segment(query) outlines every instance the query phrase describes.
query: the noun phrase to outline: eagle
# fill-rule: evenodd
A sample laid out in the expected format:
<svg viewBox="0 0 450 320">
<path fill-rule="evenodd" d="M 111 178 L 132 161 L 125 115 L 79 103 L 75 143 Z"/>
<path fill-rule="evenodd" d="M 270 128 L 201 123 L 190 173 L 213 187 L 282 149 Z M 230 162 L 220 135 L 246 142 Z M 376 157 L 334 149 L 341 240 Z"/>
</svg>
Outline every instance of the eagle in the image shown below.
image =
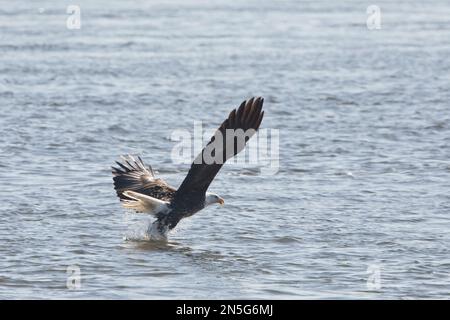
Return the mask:
<svg viewBox="0 0 450 320">
<path fill-rule="evenodd" d="M 207 191 L 211 183 L 225 162 L 236 155 L 245 148 L 246 143 L 256 132 L 259 128 L 264 115 L 263 107 L 264 99 L 260 97 L 254 97 L 241 103 L 239 107 L 232 110 L 226 120 L 222 123 L 208 143 L 194 160 L 187 175 L 177 190 L 162 179 L 156 177 L 151 166 L 147 166 L 139 156 L 126 155 L 121 157 L 122 161 L 116 161 L 117 166 L 112 168 L 114 188 L 123 206 L 138 213 L 148 213 L 157 219 L 148 227 L 147 233 L 151 240 L 167 240 L 168 233 L 178 224 L 181 219 L 191 216 L 206 207 L 213 204 L 224 204 L 224 199 L 217 194 Z"/>
</svg>

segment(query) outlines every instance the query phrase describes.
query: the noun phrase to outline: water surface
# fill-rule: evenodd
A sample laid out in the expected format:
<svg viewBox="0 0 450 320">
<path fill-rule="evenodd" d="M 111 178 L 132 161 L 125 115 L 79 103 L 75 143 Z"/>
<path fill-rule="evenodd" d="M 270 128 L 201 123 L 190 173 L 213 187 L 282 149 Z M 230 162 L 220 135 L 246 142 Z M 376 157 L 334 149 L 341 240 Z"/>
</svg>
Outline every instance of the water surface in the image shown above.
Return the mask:
<svg viewBox="0 0 450 320">
<path fill-rule="evenodd" d="M 366 5 L 358 1 L 164 1 L 80 1 L 82 24 L 81 30 L 66 29 L 66 7 L 70 1 L 2 1 L 0 8 L 0 228 L 0 297 L 8 299 L 39 298 L 278 298 L 449 298 L 450 290 L 450 114 L 449 107 L 450 59 L 450 6 L 447 1 L 377 1 L 382 10 L 382 30 L 369 31 L 366 26 Z M 226 199 L 225 208 L 211 207 L 182 222 L 167 244 L 123 240 L 127 235 L 140 235 L 149 219 L 125 214 L 113 193 L 110 166 L 120 153 L 139 153 L 170 183 L 177 186 L 185 176 L 189 165 L 173 164 L 169 155 L 175 143 L 169 139 L 173 129 L 193 129 L 193 120 L 202 120 L 210 129 L 219 124 L 231 109 L 244 99 L 254 95 L 264 95 L 266 114 L 262 127 L 280 129 L 280 169 L 277 175 L 259 175 L 257 167 L 244 169 L 230 165 L 224 167 L 210 188 Z M 66 285 L 68 266 L 78 266 L 81 271 L 81 289 L 69 290 Z M 381 288 L 367 287 L 368 269 L 380 271 Z"/>
</svg>

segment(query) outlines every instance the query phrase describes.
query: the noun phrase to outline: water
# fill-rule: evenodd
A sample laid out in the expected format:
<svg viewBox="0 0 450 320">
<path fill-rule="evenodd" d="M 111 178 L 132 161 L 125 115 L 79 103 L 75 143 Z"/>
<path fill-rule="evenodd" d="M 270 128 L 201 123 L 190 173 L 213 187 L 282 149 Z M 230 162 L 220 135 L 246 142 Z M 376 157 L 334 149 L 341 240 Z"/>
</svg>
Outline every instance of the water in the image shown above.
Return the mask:
<svg viewBox="0 0 450 320">
<path fill-rule="evenodd" d="M 358 1 L 238 1 L 178 1 L 160 3 L 139 1 L 80 1 L 82 24 L 81 30 L 66 29 L 66 7 L 74 1 L 2 1 L 0 8 L 0 184 L 0 298 L 340 298 L 449 298 L 450 290 L 450 161 L 450 115 L 449 106 L 450 60 L 450 5 L 445 1 L 376 1 L 382 11 L 381 30 L 369 31 L 366 26 L 366 5 Z M 226 199 L 225 208 L 211 207 L 182 222 L 167 244 L 123 240 L 132 233 L 138 238 L 149 219 L 125 214 L 113 193 L 110 166 L 120 153 L 139 153 L 159 171 L 159 175 L 177 187 L 187 173 L 188 165 L 173 164 L 169 155 L 175 143 L 168 138 L 174 129 L 192 130 L 194 120 L 202 120 L 210 129 L 219 124 L 233 107 L 254 94 L 266 97 L 264 128 L 280 129 L 280 170 L 275 176 L 259 175 L 256 170 L 227 165 L 222 170 L 210 188 Z M 69 291 L 67 268 L 80 267 L 80 288 Z"/>
</svg>

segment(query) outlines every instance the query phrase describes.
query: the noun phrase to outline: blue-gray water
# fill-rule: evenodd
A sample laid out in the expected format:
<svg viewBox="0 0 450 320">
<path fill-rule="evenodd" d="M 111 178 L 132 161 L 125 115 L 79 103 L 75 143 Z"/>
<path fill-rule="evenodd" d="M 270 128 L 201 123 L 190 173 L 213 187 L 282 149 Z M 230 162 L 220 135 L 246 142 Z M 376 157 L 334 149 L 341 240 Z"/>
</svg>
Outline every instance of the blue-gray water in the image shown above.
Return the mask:
<svg viewBox="0 0 450 320">
<path fill-rule="evenodd" d="M 0 298 L 450 298 L 450 92 L 450 4 L 446 1 L 299 1 L 141 1 L 0 1 Z M 123 240 L 131 232 L 140 231 L 148 219 L 125 214 L 113 193 L 110 166 L 120 153 L 139 153 L 175 187 L 183 180 L 189 166 L 172 164 L 170 154 L 175 143 L 169 139 L 174 128 L 192 130 L 194 120 L 202 120 L 210 129 L 219 124 L 233 107 L 252 95 L 264 95 L 266 115 L 262 127 L 280 129 L 280 170 L 275 176 L 259 175 L 256 170 L 226 164 L 210 188 L 226 199 L 225 208 L 210 207 L 182 223 L 167 245 Z M 372 3 L 381 6 L 381 30 L 366 29 L 366 7 Z M 80 5 L 82 23 L 80 31 L 66 29 L 68 4 Z M 81 288 L 68 290 L 66 267 L 76 265 L 81 269 Z M 381 282 L 367 286 L 367 279 L 379 272 Z"/>
</svg>

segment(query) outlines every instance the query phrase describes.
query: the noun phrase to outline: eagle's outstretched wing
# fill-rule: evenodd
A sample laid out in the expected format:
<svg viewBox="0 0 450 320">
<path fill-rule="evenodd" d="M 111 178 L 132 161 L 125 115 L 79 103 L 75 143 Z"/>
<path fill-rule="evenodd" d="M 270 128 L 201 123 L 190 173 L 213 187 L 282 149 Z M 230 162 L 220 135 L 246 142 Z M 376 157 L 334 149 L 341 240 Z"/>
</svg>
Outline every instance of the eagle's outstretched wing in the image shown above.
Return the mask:
<svg viewBox="0 0 450 320">
<path fill-rule="evenodd" d="M 123 194 L 126 191 L 132 191 L 153 197 L 160 200 L 169 202 L 173 199 L 176 189 L 170 186 L 162 179 L 155 178 L 152 168 L 146 166 L 140 157 L 137 157 L 137 161 L 132 155 L 122 156 L 122 162 L 115 161 L 119 167 L 112 167 L 114 186 L 118 196 L 122 200 L 133 200 Z"/>
<path fill-rule="evenodd" d="M 244 148 L 246 143 L 249 139 L 258 129 L 263 118 L 264 112 L 262 110 L 264 99 L 259 97 L 242 102 L 238 109 L 232 110 L 227 119 L 223 122 L 214 135 L 211 140 L 194 161 L 186 177 L 177 191 L 175 195 L 174 202 L 178 200 L 184 201 L 188 198 L 196 198 L 203 195 L 226 160 L 232 158 Z M 227 133 L 234 132 L 235 135 L 239 137 L 239 133 L 238 129 L 242 129 L 241 133 L 248 131 L 244 139 L 234 138 L 231 141 L 226 139 Z M 213 158 L 221 161 L 211 161 Z"/>
</svg>

